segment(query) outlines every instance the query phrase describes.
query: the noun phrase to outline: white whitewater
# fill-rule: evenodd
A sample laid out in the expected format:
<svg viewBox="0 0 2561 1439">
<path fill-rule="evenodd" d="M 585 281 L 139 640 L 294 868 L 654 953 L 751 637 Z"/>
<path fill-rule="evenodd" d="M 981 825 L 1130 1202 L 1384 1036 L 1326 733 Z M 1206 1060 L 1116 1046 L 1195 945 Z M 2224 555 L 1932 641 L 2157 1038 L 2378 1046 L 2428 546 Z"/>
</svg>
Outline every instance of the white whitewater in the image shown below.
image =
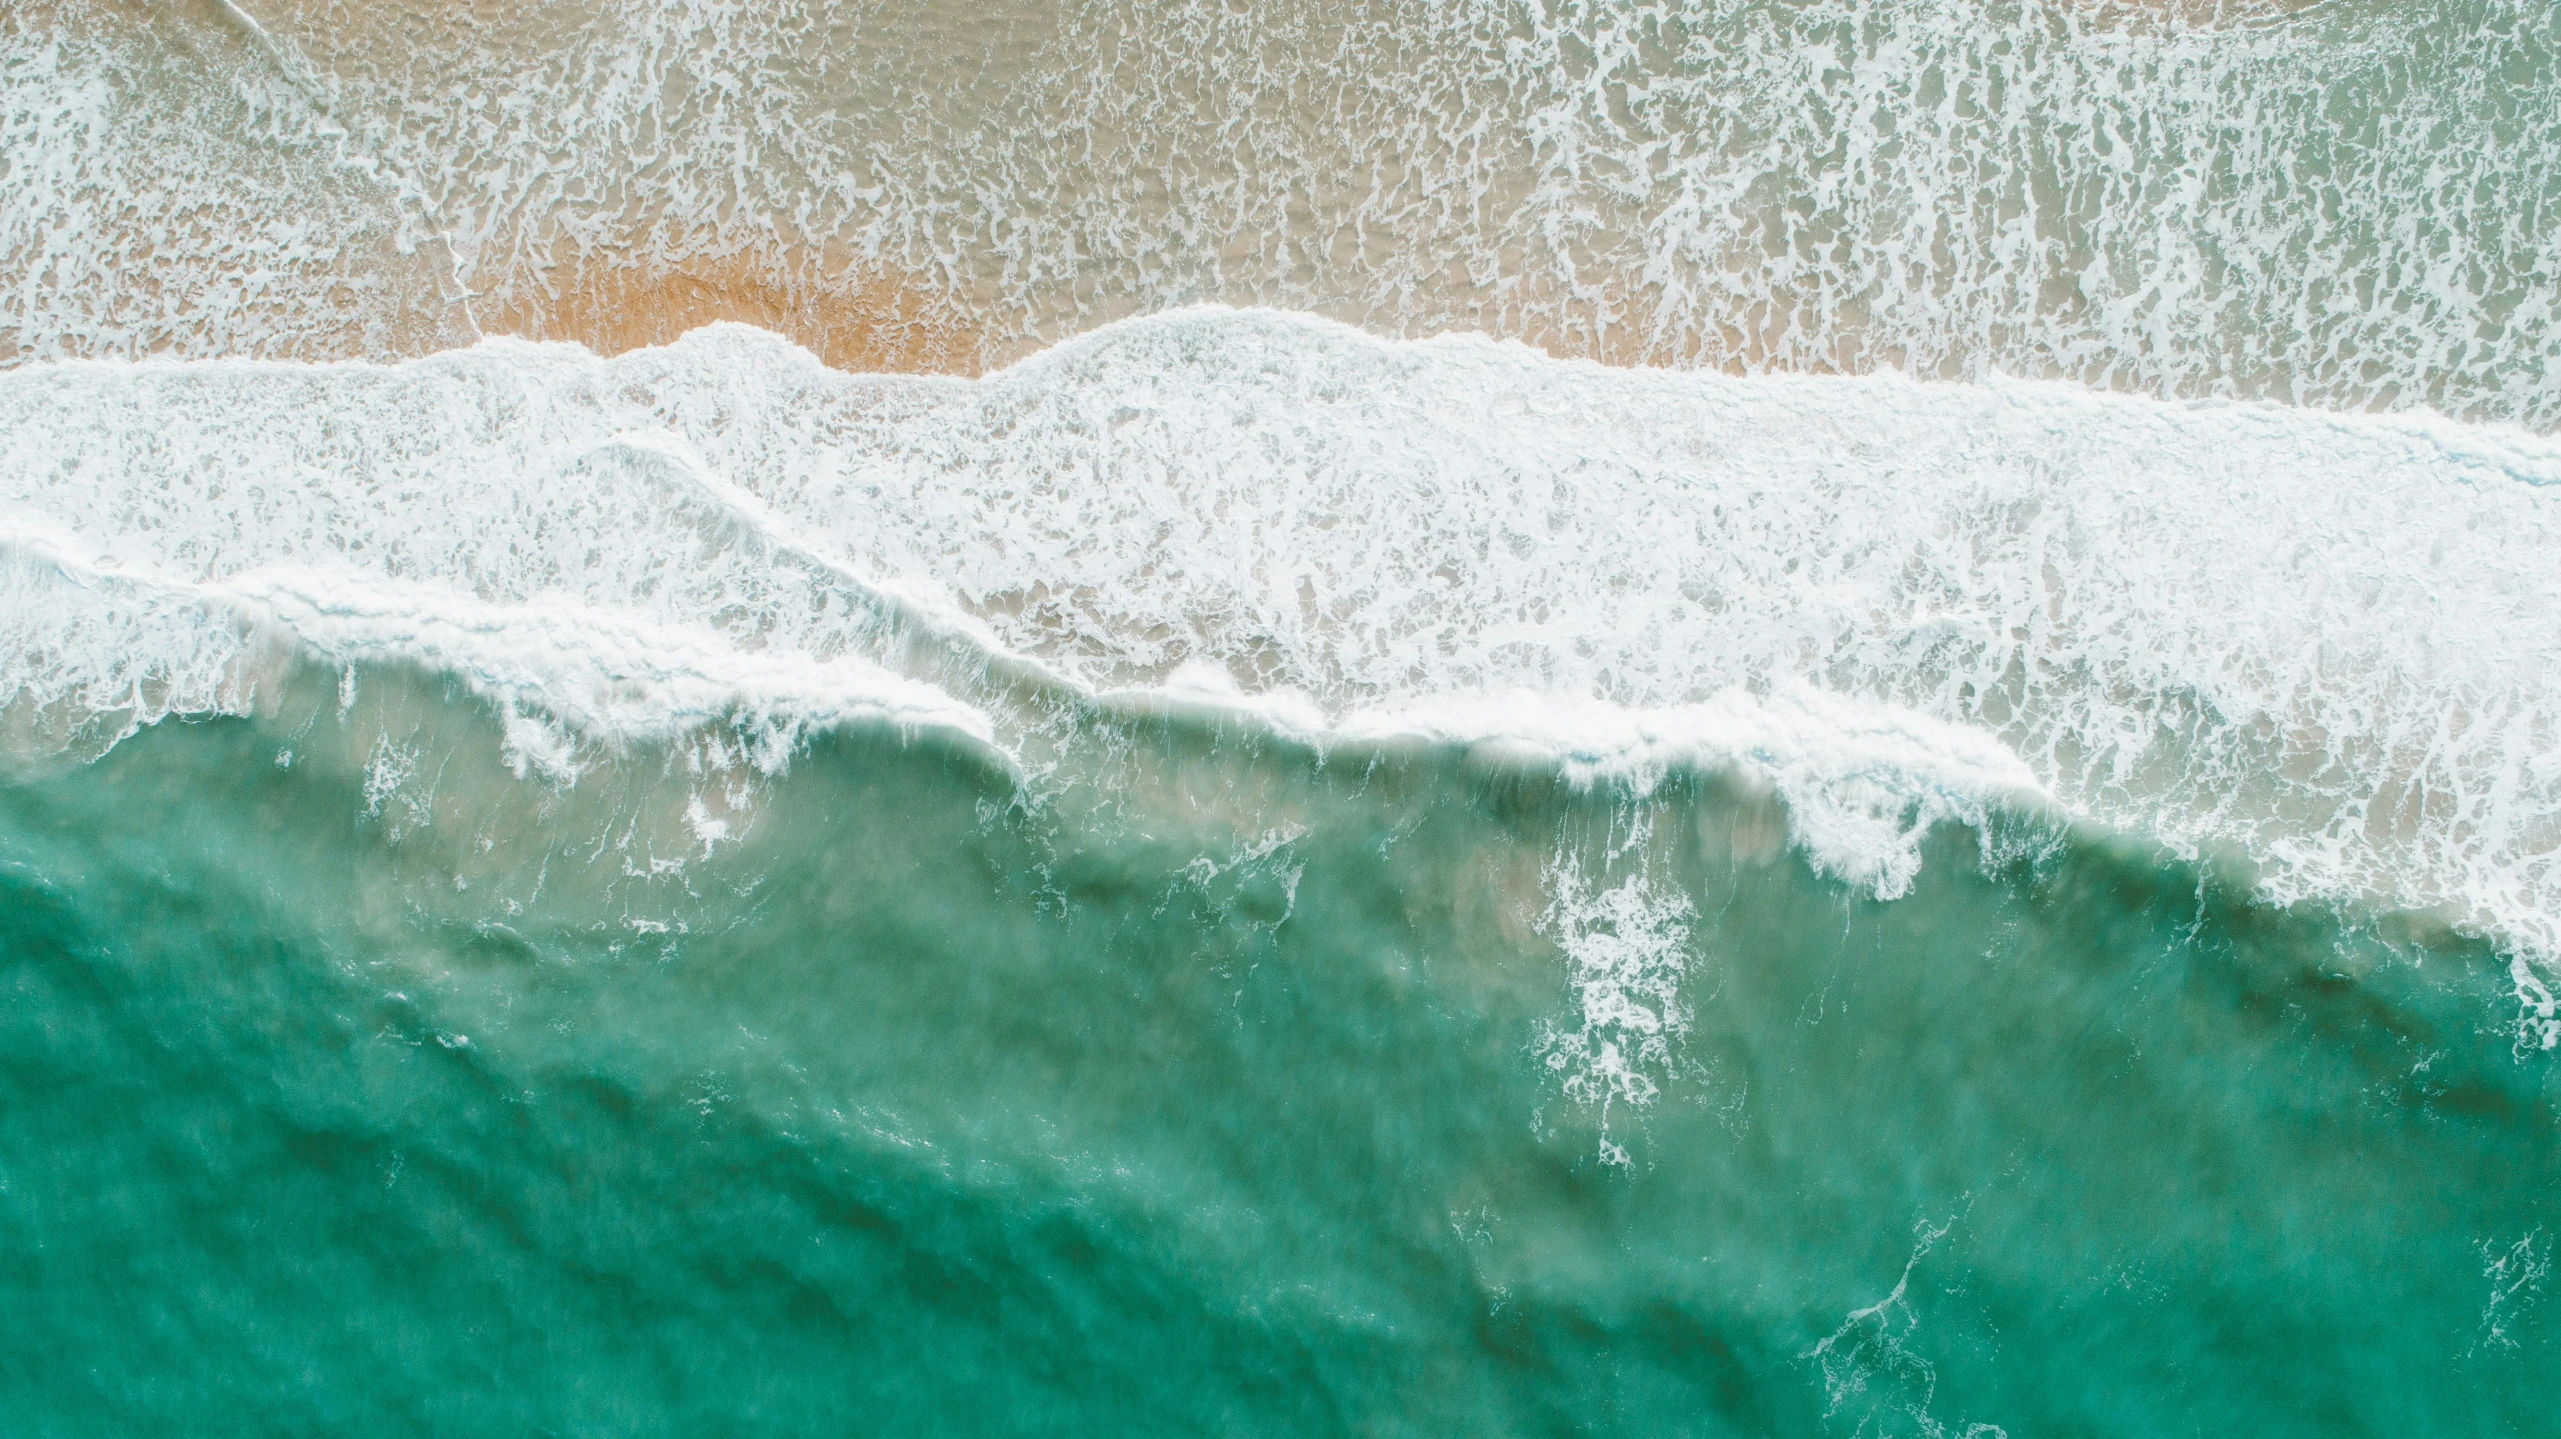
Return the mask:
<svg viewBox="0 0 2561 1439">
<path fill-rule="evenodd" d="M 734 725 L 779 764 L 804 728 L 861 719 L 956 728 L 1012 752 L 1054 715 L 1007 675 L 1085 695 L 1221 705 L 1327 744 L 1437 735 L 1638 783 L 1674 761 L 1736 766 L 1780 785 L 1816 861 L 1887 896 L 1909 884 L 1921 827 L 2019 802 L 2253 864 L 2267 896 L 2412 909 L 2504 941 L 2532 1004 L 2546 1005 L 2534 965 L 2561 946 L 2561 444 L 2502 426 L 2111 397 L 2053 383 L 1952 384 L 1615 370 L 1472 337 L 1394 343 L 1307 316 L 1201 309 L 1112 326 L 982 380 L 839 374 L 764 332 L 728 325 L 618 358 L 504 340 L 403 365 L 80 362 L 0 374 L 0 692 L 23 732 L 115 734 L 158 715 L 249 707 L 280 641 L 332 663 L 406 660 L 461 675 L 513 714 L 522 763 L 569 782 L 577 746 Z"/>
</svg>

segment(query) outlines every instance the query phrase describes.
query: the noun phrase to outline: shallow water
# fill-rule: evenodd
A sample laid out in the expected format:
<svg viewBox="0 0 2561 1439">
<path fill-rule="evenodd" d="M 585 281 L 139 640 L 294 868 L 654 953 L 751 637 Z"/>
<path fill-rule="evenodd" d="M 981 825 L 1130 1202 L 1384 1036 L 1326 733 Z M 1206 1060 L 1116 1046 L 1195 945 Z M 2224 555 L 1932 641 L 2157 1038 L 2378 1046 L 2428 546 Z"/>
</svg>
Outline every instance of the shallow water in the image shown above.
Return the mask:
<svg viewBox="0 0 2561 1439">
<path fill-rule="evenodd" d="M 2016 818 L 1935 832 L 1913 893 L 1885 903 L 1808 870 L 1770 797 L 1689 772 L 1645 794 L 1575 786 L 1449 745 L 1324 755 L 1201 718 L 1103 720 L 1064 762 L 1091 780 L 1038 805 L 970 745 L 872 732 L 816 740 L 727 838 L 683 852 L 677 818 L 702 784 L 681 755 L 639 751 L 566 794 L 530 793 L 498 764 L 494 718 L 425 677 L 365 673 L 343 720 L 330 675 L 306 675 L 268 717 L 154 726 L 93 765 L 22 778 L 0 793 L 0 884 L 7 885 L 9 1342 L 19 1432 L 280 1427 L 1012 1431 L 1529 1432 L 2535 1432 L 2545 1415 L 2555 1070 L 2511 1055 L 2505 967 L 2479 942 L 2272 910 L 2161 854 Z M 413 757 L 384 784 L 378 728 Z"/>
<path fill-rule="evenodd" d="M 981 368 L 1126 316 L 1194 302 L 1279 305 L 1410 338 L 1461 328 L 1527 339 L 1562 354 L 1747 369 L 2059 377 L 2150 393 L 2440 411 L 2549 429 L 2561 420 L 2551 276 L 2561 271 L 2561 24 L 2541 1 L 2120 4 L 2104 0 L 1391 0 L 970 6 L 819 1 L 469 6 L 392 0 L 37 1 L 0 30 L 0 135 L 8 154 L 0 255 L 27 279 L 0 298 L 0 329 L 22 354 L 410 354 L 486 331 L 626 347 L 722 317 L 778 328 L 841 364 Z"/>
<path fill-rule="evenodd" d="M 1763 0 L 1041 5 L 28 0 L 0 25 L 0 1427 L 11 1433 L 899 1433 L 2537 1435 L 2550 1428 L 2561 1086 L 2561 192 L 2561 11 L 2536 3 Z"/>
</svg>

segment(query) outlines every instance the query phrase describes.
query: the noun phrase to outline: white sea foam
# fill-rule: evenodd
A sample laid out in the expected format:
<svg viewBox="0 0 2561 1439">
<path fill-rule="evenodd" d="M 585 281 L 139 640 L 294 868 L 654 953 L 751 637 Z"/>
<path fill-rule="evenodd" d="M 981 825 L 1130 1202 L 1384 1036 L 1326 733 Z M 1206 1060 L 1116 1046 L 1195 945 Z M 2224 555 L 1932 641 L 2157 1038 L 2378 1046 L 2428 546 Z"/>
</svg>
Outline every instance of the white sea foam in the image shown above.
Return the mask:
<svg viewBox="0 0 2561 1439">
<path fill-rule="evenodd" d="M 751 272 L 788 285 L 884 275 L 1005 359 L 1117 317 L 1205 299 L 1321 312 L 1404 337 L 1457 328 L 1530 336 L 1606 357 L 1759 369 L 2043 374 L 2166 395 L 2252 395 L 2346 408 L 2417 405 L 2547 429 L 2561 424 L 2561 221 L 2549 178 L 2561 168 L 2561 12 L 2544 0 L 2432 5 L 1962 0 L 1269 0 L 1248 6 L 1085 0 L 918 9 L 799 0 L 530 1 L 490 14 L 416 0 L 239 0 L 273 43 L 254 43 L 213 9 L 49 0 L 0 29 L 0 275 L 0 348 L 32 354 L 392 354 L 470 320 L 437 286 L 433 256 L 489 316 L 539 314 L 589 266 Z"/>
<path fill-rule="evenodd" d="M 476 338 L 446 256 L 415 198 L 277 71 L 266 53 L 222 33 L 172 34 L 214 14 L 167 7 L 83 15 L 88 6 L 37 4 L 0 13 L 0 362 L 78 355 L 225 354 L 305 358 L 412 353 Z"/>
<path fill-rule="evenodd" d="M 2042 807 L 2047 798 L 2034 771 L 1990 734 L 1888 704 L 1847 698 L 1783 678 L 1759 693 L 1738 683 L 1701 702 L 1642 708 L 1522 690 L 1499 696 L 1446 697 L 1399 708 L 1350 712 L 1332 725 L 1332 732 L 1353 741 L 1419 736 L 1501 749 L 1525 762 L 1557 766 L 1576 780 L 1633 782 L 1640 790 L 1677 765 L 1740 770 L 1788 797 L 1792 839 L 1819 868 L 1888 899 L 1907 892 L 1919 866 L 1919 842 L 1931 827 L 1950 821 L 1982 826 L 1996 807 Z"/>
<path fill-rule="evenodd" d="M 1564 951 L 1581 1023 L 1571 1030 L 1550 1025 L 1538 1045 L 1550 1070 L 1561 1075 L 1564 1094 L 1599 1112 L 1599 1156 L 1605 1164 L 1628 1165 L 1627 1149 L 1610 1138 L 1611 1111 L 1620 1106 L 1643 1108 L 1659 1094 L 1691 1017 L 1681 993 L 1693 907 L 1687 895 L 1658 889 L 1639 876 L 1595 893 L 1572 866 L 1558 865 L 1547 877 L 1553 895 L 1539 925 Z"/>
<path fill-rule="evenodd" d="M 406 656 L 464 674 L 517 712 L 608 739 L 735 715 L 820 723 L 855 712 L 964 728 L 1005 746 L 1037 720 L 1007 711 L 1016 681 L 1238 707 L 1327 744 L 1415 734 L 1498 745 L 1581 774 L 1641 778 L 1675 761 L 1739 766 L 1781 786 L 1801 845 L 1824 866 L 1890 896 L 1909 882 L 1924 827 L 2018 800 L 2253 863 L 2275 899 L 2346 897 L 2434 912 L 2544 956 L 2561 950 L 2561 572 L 2561 442 L 2447 421 L 2142 401 L 2043 383 L 1765 378 L 1612 370 L 1469 337 L 1396 344 L 1309 317 L 1203 309 L 1111 327 L 982 381 L 839 375 L 761 331 L 725 326 L 617 359 L 505 341 L 394 367 L 241 362 L 50 365 L 0 375 L 0 522 L 13 541 L 0 695 L 138 714 L 238 704 L 240 606 L 326 655 Z"/>
<path fill-rule="evenodd" d="M 109 742 L 173 714 L 248 711 L 269 660 L 259 641 L 281 634 L 309 658 L 335 665 L 412 664 L 459 678 L 501 710 L 507 725 L 509 759 L 519 771 L 569 781 L 583 768 L 582 740 L 618 750 L 719 724 L 750 742 L 745 759 L 768 771 L 783 769 L 798 738 L 814 730 L 863 721 L 947 731 L 992 744 L 994 730 L 984 710 L 858 655 L 742 648 L 735 633 L 618 607 L 598 608 L 550 592 L 497 606 L 443 584 L 386 578 L 335 565 L 259 569 L 205 585 L 148 581 L 82 564 L 46 546 L 10 545 L 0 586 L 19 622 L 0 627 L 0 642 L 13 642 L 6 698 L 52 708 L 70 704 L 109 724 Z"/>
</svg>

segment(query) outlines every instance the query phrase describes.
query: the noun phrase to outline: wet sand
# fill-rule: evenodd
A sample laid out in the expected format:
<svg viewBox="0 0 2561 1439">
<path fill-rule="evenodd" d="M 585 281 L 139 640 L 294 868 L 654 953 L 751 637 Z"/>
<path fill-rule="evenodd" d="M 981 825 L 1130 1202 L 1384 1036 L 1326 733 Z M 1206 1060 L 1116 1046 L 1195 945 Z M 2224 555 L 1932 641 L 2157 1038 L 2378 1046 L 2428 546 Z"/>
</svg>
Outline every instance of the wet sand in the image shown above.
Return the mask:
<svg viewBox="0 0 2561 1439">
<path fill-rule="evenodd" d="M 829 278 L 801 279 L 783 264 L 749 255 L 649 263 L 593 258 L 565 263 L 473 307 L 482 332 L 580 343 L 604 355 L 671 342 L 690 330 L 723 320 L 749 324 L 786 336 L 835 369 L 976 374 L 988 367 L 985 332 L 919 280 L 892 273 L 851 269 Z"/>
</svg>

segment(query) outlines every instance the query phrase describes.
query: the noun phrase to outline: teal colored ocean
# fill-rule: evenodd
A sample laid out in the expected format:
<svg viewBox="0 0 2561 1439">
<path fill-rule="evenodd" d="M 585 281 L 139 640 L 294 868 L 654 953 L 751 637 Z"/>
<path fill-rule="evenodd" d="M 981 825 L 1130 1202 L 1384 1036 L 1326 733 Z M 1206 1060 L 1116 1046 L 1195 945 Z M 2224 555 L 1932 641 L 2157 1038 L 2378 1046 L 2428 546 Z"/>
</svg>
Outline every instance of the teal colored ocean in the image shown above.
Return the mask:
<svg viewBox="0 0 2561 1439">
<path fill-rule="evenodd" d="M 2542 1436 L 2561 1409 L 2561 282 L 2561 14 L 2542 4 L 2262 0 L 1312 0 L 1246 4 L 27 0 L 0 13 L 0 1434 L 503 1435 Z"/>
</svg>

